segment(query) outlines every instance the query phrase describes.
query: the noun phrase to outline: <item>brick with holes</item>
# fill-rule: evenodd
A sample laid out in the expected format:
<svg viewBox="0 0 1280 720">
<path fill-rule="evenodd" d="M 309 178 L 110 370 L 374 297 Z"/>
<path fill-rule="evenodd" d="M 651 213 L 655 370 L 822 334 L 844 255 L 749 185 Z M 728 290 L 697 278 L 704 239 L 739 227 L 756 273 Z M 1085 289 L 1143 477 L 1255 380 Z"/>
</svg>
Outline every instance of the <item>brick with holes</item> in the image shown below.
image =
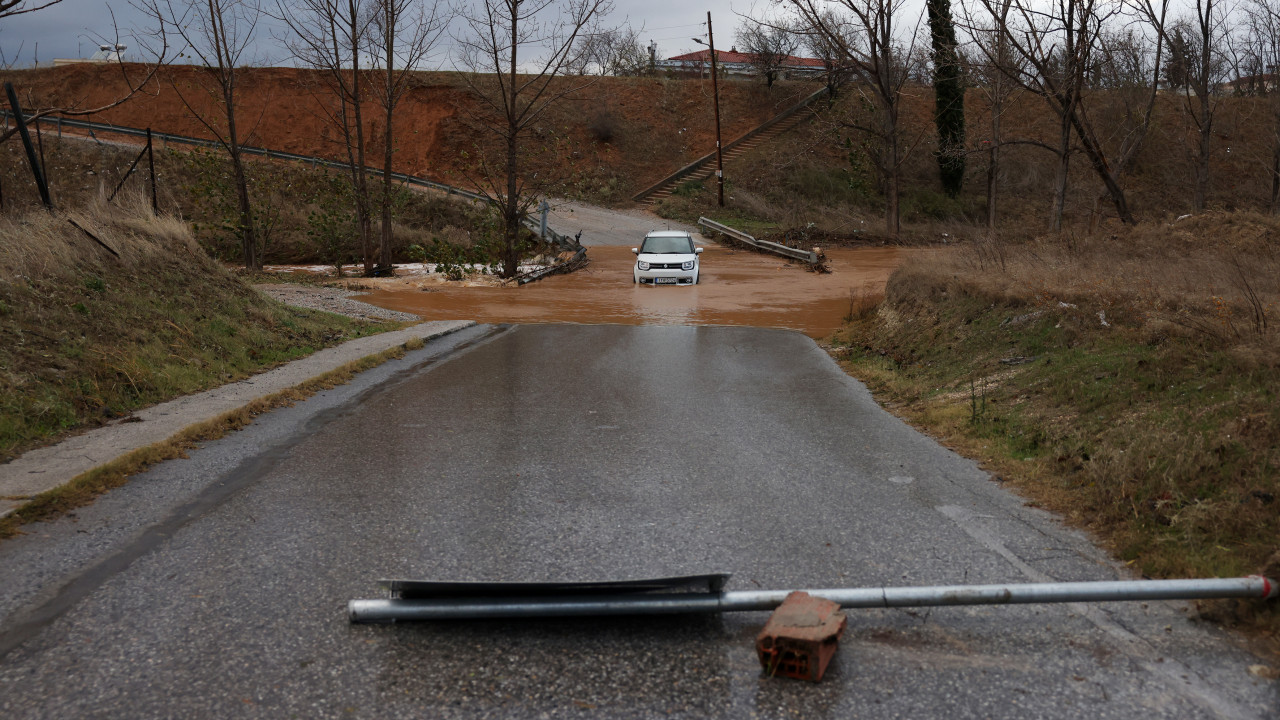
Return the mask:
<svg viewBox="0 0 1280 720">
<path fill-rule="evenodd" d="M 820 681 L 837 649 L 839 639 L 845 630 L 847 622 L 837 603 L 798 591 L 789 594 L 772 615 L 756 641 L 756 649 L 765 673 L 815 682 Z"/>
</svg>

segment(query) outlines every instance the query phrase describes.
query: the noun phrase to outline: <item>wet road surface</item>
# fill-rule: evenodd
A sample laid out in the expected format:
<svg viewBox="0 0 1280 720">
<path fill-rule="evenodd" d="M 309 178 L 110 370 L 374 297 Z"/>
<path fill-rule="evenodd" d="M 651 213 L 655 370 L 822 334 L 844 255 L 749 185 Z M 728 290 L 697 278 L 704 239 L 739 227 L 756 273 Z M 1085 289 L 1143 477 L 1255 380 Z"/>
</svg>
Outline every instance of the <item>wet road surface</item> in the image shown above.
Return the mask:
<svg viewBox="0 0 1280 720">
<path fill-rule="evenodd" d="M 810 340 L 799 333 L 746 328 L 535 325 L 464 330 L 300 404 L 261 417 L 253 426 L 145 473 L 86 508 L 0 545 L 0 717 L 714 717 L 1273 718 L 1280 701 L 1277 684 L 1248 674 L 1253 658 L 1170 603 L 849 611 L 849 630 L 822 685 L 763 677 L 752 651 L 766 615 L 352 626 L 343 612 L 349 598 L 376 596 L 378 577 L 469 580 L 594 580 L 731 571 L 730 590 L 1116 578 L 1119 572 L 1091 543 L 1009 495 L 980 470 L 885 413 Z"/>
<path fill-rule="evenodd" d="M 582 323 L 725 325 L 796 329 L 817 339 L 837 330 L 849 310 L 851 293 L 882 291 L 890 273 L 913 251 L 884 247 L 829 250 L 831 274 L 816 274 L 776 256 L 727 248 L 710 242 L 698 242 L 705 248 L 699 285 L 674 287 L 635 286 L 631 272 L 635 258 L 629 247 L 611 246 L 589 248 L 590 266 L 569 275 L 554 276 L 522 287 L 469 287 L 462 283 L 436 283 L 419 287 L 409 283 L 384 282 L 359 300 L 387 309 L 413 313 L 432 320 L 473 319 L 480 322 L 517 323 L 563 322 Z"/>
</svg>

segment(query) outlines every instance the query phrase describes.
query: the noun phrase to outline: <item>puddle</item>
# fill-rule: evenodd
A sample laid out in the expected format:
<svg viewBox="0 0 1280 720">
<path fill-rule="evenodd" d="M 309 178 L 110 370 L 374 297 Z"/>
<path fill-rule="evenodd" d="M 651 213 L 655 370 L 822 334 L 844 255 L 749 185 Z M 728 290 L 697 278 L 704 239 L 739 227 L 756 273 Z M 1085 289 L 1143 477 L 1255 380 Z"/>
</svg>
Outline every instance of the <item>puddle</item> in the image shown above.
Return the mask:
<svg viewBox="0 0 1280 720">
<path fill-rule="evenodd" d="M 832 274 L 818 275 L 777 257 L 706 244 L 699 285 L 690 287 L 643 287 L 632 284 L 631 270 L 634 258 L 628 247 L 592 246 L 587 253 L 592 263 L 585 269 L 568 275 L 555 276 L 521 287 L 469 287 L 459 283 L 433 283 L 407 278 L 360 282 L 375 285 L 375 289 L 358 299 L 381 307 L 417 314 L 431 320 L 470 319 L 483 323 L 534 323 L 736 325 L 795 329 L 817 339 L 836 331 L 848 310 L 851 290 L 881 291 L 890 273 L 911 250 L 889 248 L 829 249 L 828 254 Z"/>
</svg>

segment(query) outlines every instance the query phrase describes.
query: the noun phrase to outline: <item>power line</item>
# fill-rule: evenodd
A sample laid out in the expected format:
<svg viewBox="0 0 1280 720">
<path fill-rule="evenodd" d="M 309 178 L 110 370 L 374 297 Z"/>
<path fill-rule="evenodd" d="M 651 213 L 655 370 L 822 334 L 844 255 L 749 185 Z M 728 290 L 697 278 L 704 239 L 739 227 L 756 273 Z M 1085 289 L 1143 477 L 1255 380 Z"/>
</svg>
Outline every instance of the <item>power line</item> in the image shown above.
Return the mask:
<svg viewBox="0 0 1280 720">
<path fill-rule="evenodd" d="M 662 41 L 682 39 L 688 39 L 688 36 L 682 35 L 683 36 L 678 36 L 663 38 L 650 38 L 650 40 L 655 41 Z"/>
<path fill-rule="evenodd" d="M 705 22 L 682 25 L 668 26 L 653 28 L 643 28 L 648 31 L 657 31 L 689 27 L 702 26 L 706 26 Z"/>
</svg>

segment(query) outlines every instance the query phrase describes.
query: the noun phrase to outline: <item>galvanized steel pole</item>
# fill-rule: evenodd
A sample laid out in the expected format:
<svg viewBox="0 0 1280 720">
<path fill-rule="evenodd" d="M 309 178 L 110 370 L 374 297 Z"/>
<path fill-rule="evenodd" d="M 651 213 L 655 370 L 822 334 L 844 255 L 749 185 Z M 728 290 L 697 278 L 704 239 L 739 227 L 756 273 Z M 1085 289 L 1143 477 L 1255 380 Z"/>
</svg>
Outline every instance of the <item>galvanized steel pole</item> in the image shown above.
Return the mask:
<svg viewBox="0 0 1280 720">
<path fill-rule="evenodd" d="M 350 621 L 358 623 L 385 623 L 428 620 L 714 613 L 740 611 L 771 611 L 779 606 L 791 590 L 702 593 L 571 595 L 544 597 L 509 597 L 351 600 L 348 607 Z M 1227 598 L 1275 599 L 1280 593 L 1280 584 L 1258 575 L 1244 578 L 1142 581 L 1118 581 L 993 585 L 804 590 L 808 594 L 836 602 L 844 608 L 906 607 Z"/>
</svg>

